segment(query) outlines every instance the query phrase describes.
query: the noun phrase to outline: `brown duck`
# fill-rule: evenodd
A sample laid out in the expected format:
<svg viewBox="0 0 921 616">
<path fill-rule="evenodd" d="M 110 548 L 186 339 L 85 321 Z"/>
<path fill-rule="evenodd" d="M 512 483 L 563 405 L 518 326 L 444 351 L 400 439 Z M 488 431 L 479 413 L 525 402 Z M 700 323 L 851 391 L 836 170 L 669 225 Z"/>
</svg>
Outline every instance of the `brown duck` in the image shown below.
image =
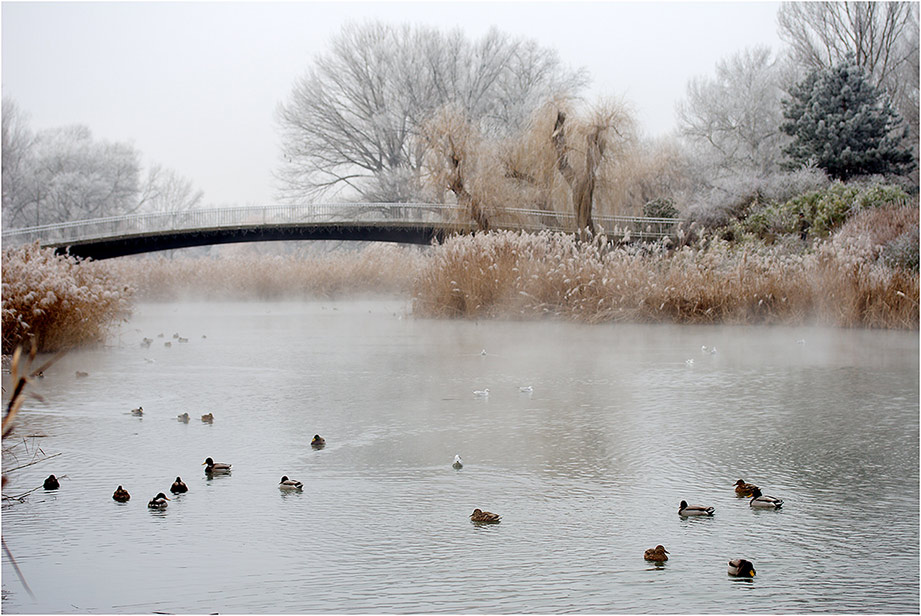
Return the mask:
<svg viewBox="0 0 921 616">
<path fill-rule="evenodd" d="M 497 514 L 486 511 L 483 511 L 477 507 L 470 516 L 471 521 L 482 523 L 499 523 L 501 516 Z"/>
</svg>

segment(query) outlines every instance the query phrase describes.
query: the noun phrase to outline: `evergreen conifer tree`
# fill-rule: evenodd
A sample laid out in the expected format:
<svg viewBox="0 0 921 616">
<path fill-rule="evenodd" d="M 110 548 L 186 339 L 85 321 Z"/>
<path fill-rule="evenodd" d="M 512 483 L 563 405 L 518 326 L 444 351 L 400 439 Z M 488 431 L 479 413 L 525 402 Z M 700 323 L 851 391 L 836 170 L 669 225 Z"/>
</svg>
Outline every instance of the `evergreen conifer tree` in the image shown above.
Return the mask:
<svg viewBox="0 0 921 616">
<path fill-rule="evenodd" d="M 796 167 L 812 163 L 826 171 L 829 176 L 844 181 L 856 176 L 874 174 L 907 173 L 914 169 L 915 163 L 911 148 L 904 145 L 908 134 L 908 128 L 894 109 L 885 93 L 871 84 L 863 70 L 850 58 L 832 67 L 815 70 L 791 89 L 791 98 L 783 101 L 785 122 L 780 126 L 783 131 L 795 139 L 783 150 Z"/>
</svg>

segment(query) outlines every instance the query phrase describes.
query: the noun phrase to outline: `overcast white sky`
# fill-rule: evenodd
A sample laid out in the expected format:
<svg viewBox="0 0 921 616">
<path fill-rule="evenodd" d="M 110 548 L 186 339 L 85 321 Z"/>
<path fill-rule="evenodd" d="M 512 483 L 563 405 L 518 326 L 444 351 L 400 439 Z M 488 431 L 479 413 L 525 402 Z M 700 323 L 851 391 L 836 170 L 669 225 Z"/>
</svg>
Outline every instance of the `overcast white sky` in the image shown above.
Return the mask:
<svg viewBox="0 0 921 616">
<path fill-rule="evenodd" d="M 476 39 L 493 26 L 516 36 L 527 36 L 557 50 L 566 64 L 587 67 L 594 81 L 588 98 L 611 95 L 624 97 L 634 106 L 642 129 L 651 136 L 674 130 L 674 105 L 684 94 L 687 81 L 695 75 L 712 75 L 715 62 L 747 47 L 762 44 L 781 50 L 776 27 L 776 2 L 100 2 L 2 2 L 2 94 L 15 100 L 35 129 L 72 124 L 87 124 L 97 138 L 134 143 L 147 163 L 160 163 L 193 180 L 204 192 L 207 205 L 269 204 L 275 193 L 273 174 L 280 153 L 274 113 L 277 104 L 288 96 L 294 82 L 346 21 L 373 19 L 460 28 Z"/>
</svg>

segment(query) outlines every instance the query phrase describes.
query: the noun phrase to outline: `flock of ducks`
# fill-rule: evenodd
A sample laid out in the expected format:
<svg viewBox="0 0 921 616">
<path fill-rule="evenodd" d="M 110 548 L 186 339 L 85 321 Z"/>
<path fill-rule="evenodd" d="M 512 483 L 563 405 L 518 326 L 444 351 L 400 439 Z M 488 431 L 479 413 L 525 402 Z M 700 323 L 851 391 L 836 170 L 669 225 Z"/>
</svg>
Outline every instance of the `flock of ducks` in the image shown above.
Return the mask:
<svg viewBox="0 0 921 616">
<path fill-rule="evenodd" d="M 734 484 L 736 495 L 741 498 L 750 498 L 749 506 L 753 508 L 770 509 L 781 509 L 784 500 L 763 494 L 758 486 L 740 479 Z M 755 570 L 753 564 L 745 559 L 733 559 L 728 562 L 728 574 L 732 576 L 750 578 L 755 576 Z M 696 516 L 713 516 L 715 508 L 711 506 L 699 505 L 689 505 L 686 501 L 682 500 L 679 505 L 678 514 L 683 517 Z M 662 544 L 653 548 L 647 549 L 644 554 L 645 560 L 658 563 L 663 563 L 668 560 L 668 552 Z"/>
<path fill-rule="evenodd" d="M 210 456 L 201 464 L 205 467 L 205 473 L 209 476 L 230 474 L 232 465 L 225 463 L 217 463 Z M 170 499 L 161 491 L 148 502 L 148 508 L 159 510 L 167 509 Z M 282 476 L 279 487 L 283 491 L 294 490 L 303 490 L 302 482 L 290 479 L 286 476 Z M 174 494 L 182 494 L 190 491 L 187 485 L 178 475 L 170 488 L 170 492 Z M 117 502 L 122 503 L 128 502 L 131 497 L 129 492 L 119 485 L 111 497 Z M 44 483 L 45 489 L 56 489 L 60 486 L 52 474 Z M 315 439 L 325 442 L 322 438 L 316 435 Z"/>
<path fill-rule="evenodd" d="M 770 509 L 781 509 L 784 500 L 775 497 L 764 495 L 758 486 L 739 479 L 734 486 L 737 496 L 750 498 L 749 504 L 751 508 Z M 741 558 L 728 561 L 728 575 L 740 577 L 754 577 L 756 573 L 752 562 Z M 697 504 L 691 505 L 683 499 L 679 505 L 678 514 L 683 517 L 698 516 L 713 516 L 715 507 Z M 477 508 L 468 516 L 474 524 L 494 524 L 500 522 L 501 515 Z M 651 562 L 662 563 L 667 562 L 669 553 L 663 545 L 658 545 L 644 551 L 644 559 Z M 209 476 L 231 473 L 231 464 L 218 463 L 209 457 L 204 461 L 205 473 Z M 303 491 L 303 483 L 283 475 L 278 486 L 283 491 Z M 150 509 L 165 509 L 170 499 L 161 491 L 147 504 Z M 131 498 L 129 492 L 119 485 L 113 495 L 112 499 L 123 504 Z M 173 495 L 188 492 L 188 486 L 177 476 L 170 489 Z M 51 474 L 43 483 L 45 490 L 54 490 L 60 487 L 59 480 Z M 327 442 L 319 434 L 315 434 L 310 445 L 316 449 L 322 449 Z M 464 467 L 462 459 L 458 453 L 453 459 L 452 467 L 458 470 Z M 474 391 L 474 397 L 489 397 L 489 388 Z M 214 418 L 212 412 L 201 416 L 201 420 L 206 423 L 212 423 Z M 178 421 L 188 423 L 190 419 L 189 413 L 178 414 Z M 143 406 L 130 410 L 133 416 L 143 416 Z M 710 348 L 703 346 L 701 352 L 713 354 L 717 352 L 715 347 Z M 534 390 L 531 386 L 519 387 L 519 391 L 529 393 Z M 149 346 L 154 340 L 145 338 L 142 345 Z M 173 335 L 181 343 L 189 340 Z M 487 355 L 484 348 L 480 355 Z M 692 359 L 685 362 L 692 365 Z"/>
<path fill-rule="evenodd" d="M 231 474 L 231 464 L 216 462 L 209 456 L 202 464 L 205 468 L 205 472 L 207 476 Z M 170 499 L 161 491 L 148 502 L 148 508 L 158 510 L 167 509 Z M 303 490 L 303 483 L 283 476 L 279 484 L 279 488 L 284 491 L 298 490 Z M 116 502 L 125 503 L 129 501 L 131 497 L 129 492 L 122 485 L 118 485 L 112 497 Z M 178 475 L 169 489 L 174 495 L 188 492 L 188 487 Z M 44 480 L 43 485 L 44 490 L 56 490 L 60 488 L 60 481 L 52 474 Z M 315 449 L 322 449 L 326 443 L 325 439 L 316 433 L 311 442 L 311 446 Z M 144 413 L 143 407 L 140 406 L 130 411 L 133 416 L 142 417 Z M 201 416 L 201 420 L 206 423 L 212 423 L 214 418 L 212 412 Z M 188 423 L 191 418 L 187 412 L 177 416 L 179 422 Z"/>
</svg>

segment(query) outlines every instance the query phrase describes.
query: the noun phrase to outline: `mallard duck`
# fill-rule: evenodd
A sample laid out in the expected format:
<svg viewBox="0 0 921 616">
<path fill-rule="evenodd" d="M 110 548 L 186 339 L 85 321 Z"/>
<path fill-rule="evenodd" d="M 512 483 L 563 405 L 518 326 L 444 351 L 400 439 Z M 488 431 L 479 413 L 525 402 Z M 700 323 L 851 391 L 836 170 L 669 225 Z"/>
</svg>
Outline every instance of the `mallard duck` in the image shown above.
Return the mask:
<svg viewBox="0 0 921 616">
<path fill-rule="evenodd" d="M 753 497 L 750 502 L 750 507 L 761 508 L 765 508 L 778 509 L 782 507 L 784 500 L 770 496 L 762 495 L 761 491 L 756 487 L 752 494 Z"/>
<path fill-rule="evenodd" d="M 688 505 L 687 501 L 682 500 L 680 503 L 678 513 L 682 516 L 712 516 L 714 512 L 714 508 L 711 506 L 695 505 Z"/>
<path fill-rule="evenodd" d="M 501 516 L 497 514 L 486 511 L 483 511 L 477 507 L 470 516 L 471 521 L 481 523 L 499 523 Z"/>
<path fill-rule="evenodd" d="M 325 446 L 326 442 L 324 438 L 317 434 L 315 434 L 311 442 L 311 446 L 315 448 L 322 448 Z"/>
<path fill-rule="evenodd" d="M 142 416 L 144 411 L 143 410 L 142 406 L 137 407 L 139 408 L 131 409 L 131 414 L 137 416 Z"/>
<path fill-rule="evenodd" d="M 169 498 L 165 496 L 163 492 L 157 494 L 154 498 L 150 500 L 148 504 L 148 508 L 153 509 L 165 509 L 168 505 Z"/>
<path fill-rule="evenodd" d="M 43 484 L 44 490 L 57 490 L 60 486 L 58 479 L 52 474 L 44 480 Z"/>
<path fill-rule="evenodd" d="M 279 484 L 279 488 L 283 490 L 302 490 L 303 486 L 302 482 L 291 479 L 290 480 L 287 476 L 283 476 Z"/>
<path fill-rule="evenodd" d="M 463 467 L 463 463 L 461 457 L 457 454 L 456 454 L 453 461 L 452 465 L 454 469 L 460 469 Z"/>
<path fill-rule="evenodd" d="M 115 491 L 112 498 L 116 501 L 121 503 L 126 502 L 130 499 L 130 494 L 120 484 Z"/>
<path fill-rule="evenodd" d="M 661 545 L 657 545 L 656 547 L 645 550 L 644 559 L 649 561 L 662 562 L 667 561 L 669 552 Z"/>
<path fill-rule="evenodd" d="M 203 464 L 207 467 L 205 469 L 206 474 L 222 474 L 229 473 L 231 469 L 232 464 L 219 463 L 215 463 L 212 458 L 208 457 Z"/>
<path fill-rule="evenodd" d="M 749 497 L 753 496 L 753 492 L 759 488 L 753 484 L 744 482 L 744 480 L 740 479 L 735 483 L 735 492 L 738 496 L 743 497 Z"/>
<path fill-rule="evenodd" d="M 750 561 L 743 559 L 736 559 L 728 561 L 728 574 L 734 576 L 754 577 L 756 573 L 752 563 Z"/>
<path fill-rule="evenodd" d="M 177 416 L 178 421 L 185 423 L 187 423 L 190 421 L 190 417 L 188 413 L 187 412 Z"/>
<path fill-rule="evenodd" d="M 213 413 L 209 413 L 201 416 L 201 420 L 202 422 L 211 423 L 213 422 Z"/>
<path fill-rule="evenodd" d="M 175 481 L 171 486 L 170 491 L 175 494 L 188 492 L 188 488 L 186 484 L 177 476 Z"/>
</svg>

